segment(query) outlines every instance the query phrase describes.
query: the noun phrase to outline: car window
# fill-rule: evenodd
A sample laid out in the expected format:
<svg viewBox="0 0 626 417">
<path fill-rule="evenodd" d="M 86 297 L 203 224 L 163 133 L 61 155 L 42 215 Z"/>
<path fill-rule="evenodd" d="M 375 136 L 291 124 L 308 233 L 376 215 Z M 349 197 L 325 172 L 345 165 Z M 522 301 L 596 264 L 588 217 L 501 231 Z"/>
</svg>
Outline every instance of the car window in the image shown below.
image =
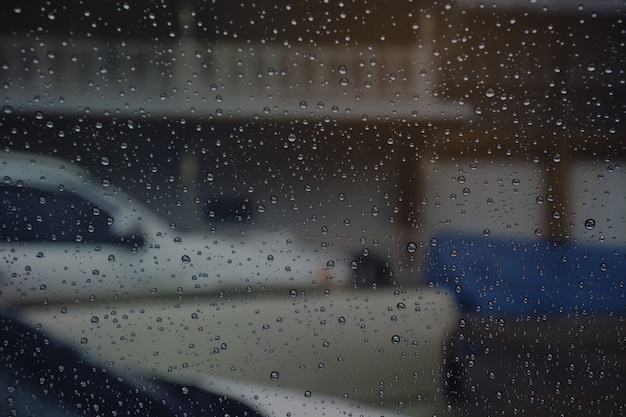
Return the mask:
<svg viewBox="0 0 626 417">
<path fill-rule="evenodd" d="M 48 409 L 47 400 L 59 403 L 68 414 L 99 414 L 118 393 L 131 413 L 226 413 L 219 404 L 243 404 L 244 412 L 265 415 L 404 415 L 408 416 L 557 415 L 624 415 L 626 214 L 624 122 L 626 107 L 626 5 L 623 0 L 539 1 L 535 0 L 377 1 L 180 0 L 30 1 L 6 0 L 0 6 L 0 312 L 5 317 L 0 346 L 4 361 L 0 410 L 8 415 Z M 9 348 L 15 334 L 36 358 L 44 353 L 39 342 L 73 353 L 31 363 Z M 99 371 L 77 384 L 51 384 L 85 368 Z M 102 381 L 113 397 L 89 390 Z M 32 364 L 43 382 L 25 376 Z M 41 387 L 56 394 L 38 402 Z"/>
<path fill-rule="evenodd" d="M 78 243 L 112 243 L 120 239 L 111 232 L 110 227 L 113 218 L 98 206 L 71 193 L 45 191 L 22 187 L 2 185 L 0 189 L 3 210 L 0 237 L 3 241 Z"/>
</svg>

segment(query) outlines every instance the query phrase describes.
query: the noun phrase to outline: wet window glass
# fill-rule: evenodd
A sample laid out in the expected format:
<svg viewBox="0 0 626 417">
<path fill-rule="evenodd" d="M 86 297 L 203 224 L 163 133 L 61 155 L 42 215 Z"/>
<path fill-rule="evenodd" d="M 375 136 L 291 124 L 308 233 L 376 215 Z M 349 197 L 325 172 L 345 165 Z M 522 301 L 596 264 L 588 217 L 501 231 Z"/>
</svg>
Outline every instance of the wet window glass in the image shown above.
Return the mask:
<svg viewBox="0 0 626 417">
<path fill-rule="evenodd" d="M 0 409 L 6 416 L 49 412 L 58 415 L 141 414 L 170 415 L 400 415 L 413 416 L 554 415 L 624 415 L 626 360 L 624 327 L 626 251 L 626 153 L 624 119 L 626 111 L 626 6 L 623 1 L 460 0 L 456 1 L 207 1 L 201 0 L 3 1 L 0 7 L 0 316 Z"/>
</svg>

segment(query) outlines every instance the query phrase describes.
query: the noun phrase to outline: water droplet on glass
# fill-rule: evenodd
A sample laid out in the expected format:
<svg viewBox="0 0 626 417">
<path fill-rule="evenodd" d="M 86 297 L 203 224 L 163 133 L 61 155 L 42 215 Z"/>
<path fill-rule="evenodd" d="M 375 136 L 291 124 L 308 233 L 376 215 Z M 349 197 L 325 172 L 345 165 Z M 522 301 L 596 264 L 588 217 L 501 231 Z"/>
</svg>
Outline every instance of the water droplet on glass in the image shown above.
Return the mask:
<svg viewBox="0 0 626 417">
<path fill-rule="evenodd" d="M 494 97 L 495 93 L 495 92 L 492 88 L 488 88 L 485 93 L 486 97 L 490 98 Z"/>
<path fill-rule="evenodd" d="M 340 325 L 344 325 L 346 322 L 346 321 L 345 317 L 342 316 L 338 318 L 338 322 Z"/>
<path fill-rule="evenodd" d="M 593 230 L 596 224 L 595 220 L 591 218 L 589 218 L 584 223 L 584 227 L 588 230 Z"/>
<path fill-rule="evenodd" d="M 275 381 L 279 379 L 279 373 L 276 371 L 272 371 L 270 374 L 270 379 L 273 381 Z"/>
<path fill-rule="evenodd" d="M 417 249 L 417 244 L 414 242 L 409 242 L 407 245 L 407 251 L 410 253 L 415 253 Z"/>
<path fill-rule="evenodd" d="M 391 342 L 395 345 L 399 344 L 401 339 L 399 335 L 393 335 L 391 339 Z"/>
<path fill-rule="evenodd" d="M 188 255 L 184 255 L 181 257 L 181 261 L 185 264 L 189 264 L 191 260 L 189 256 Z"/>
</svg>

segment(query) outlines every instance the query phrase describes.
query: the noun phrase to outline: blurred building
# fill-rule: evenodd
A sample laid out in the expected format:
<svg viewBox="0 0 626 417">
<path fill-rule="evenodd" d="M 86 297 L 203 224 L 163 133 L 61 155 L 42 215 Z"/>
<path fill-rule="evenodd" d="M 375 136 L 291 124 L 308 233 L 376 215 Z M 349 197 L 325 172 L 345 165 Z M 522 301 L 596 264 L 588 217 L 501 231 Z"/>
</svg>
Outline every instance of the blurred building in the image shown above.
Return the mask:
<svg viewBox="0 0 626 417">
<path fill-rule="evenodd" d="M 89 166 L 97 174 L 118 182 L 185 227 L 207 215 L 207 204 L 222 199 L 240 199 L 255 216 L 256 228 L 290 228 L 319 244 L 335 243 L 363 249 L 375 246 L 398 259 L 409 274 L 418 266 L 405 249 L 408 242 L 425 241 L 436 227 L 561 239 L 616 240 L 624 243 L 624 127 L 625 99 L 623 2 L 607 1 L 463 1 L 400 6 L 389 1 L 325 4 L 310 2 L 292 6 L 282 2 L 165 2 L 3 2 L 0 56 L 3 87 L 2 140 L 4 147 L 53 152 Z M 583 223 L 593 217 L 597 226 L 590 232 Z"/>
</svg>

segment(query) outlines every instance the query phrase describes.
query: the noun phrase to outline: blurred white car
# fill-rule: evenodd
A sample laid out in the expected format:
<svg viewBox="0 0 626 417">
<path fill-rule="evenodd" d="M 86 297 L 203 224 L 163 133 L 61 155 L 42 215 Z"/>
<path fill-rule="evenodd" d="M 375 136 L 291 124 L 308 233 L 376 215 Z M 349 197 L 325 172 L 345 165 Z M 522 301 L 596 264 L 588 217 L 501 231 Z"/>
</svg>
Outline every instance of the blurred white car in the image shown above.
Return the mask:
<svg viewBox="0 0 626 417">
<path fill-rule="evenodd" d="M 0 196 L 2 200 L 0 224 L 0 304 L 12 304 L 25 323 L 48 332 L 88 357 L 134 373 L 179 378 L 212 392 L 228 395 L 280 415 L 297 410 L 305 415 L 387 415 L 379 407 L 412 415 L 430 415 L 446 406 L 439 367 L 443 359 L 442 343 L 457 319 L 453 299 L 437 291 L 401 288 L 352 291 L 355 274 L 349 257 L 336 251 L 330 254 L 295 244 L 289 236 L 276 234 L 250 234 L 237 240 L 216 234 L 182 234 L 119 189 L 96 180 L 67 161 L 17 153 L 0 153 Z"/>
<path fill-rule="evenodd" d="M 181 416 L 303 416 L 338 415 L 379 416 L 388 414 L 388 410 L 315 392 L 304 392 L 293 389 L 243 381 L 234 381 L 207 375 L 175 379 L 171 377 L 162 379 L 112 368 L 109 364 L 86 358 L 64 339 L 58 339 L 39 328 L 30 326 L 14 313 L 0 309 L 0 345 L 2 349 L 3 359 L 0 363 L 0 379 L 6 387 L 0 394 L 0 410 L 3 415 L 19 415 L 25 412 L 29 415 L 64 416 L 84 416 L 86 411 L 92 411 L 98 415 L 136 415 L 137 410 L 141 410 L 141 415 L 170 417 Z M 13 382 L 18 377 L 18 383 Z"/>
<path fill-rule="evenodd" d="M 195 234 L 180 232 L 117 187 L 96 179 L 70 162 L 53 158 L 18 152 L 0 153 L 0 197 L 2 202 L 0 216 L 0 301 L 5 302 L 32 302 L 86 299 L 98 297 L 143 296 L 156 293 L 160 295 L 196 292 L 205 294 L 210 292 L 282 287 L 294 288 L 329 285 L 350 285 L 354 272 L 347 257 L 340 253 L 330 254 L 295 244 L 292 237 L 276 233 L 250 234 L 239 239 L 213 234 Z"/>
<path fill-rule="evenodd" d="M 84 358 L 136 375 L 152 375 L 160 379 L 178 381 L 272 410 L 279 416 L 294 415 L 348 415 L 339 410 L 352 409 L 352 415 L 387 415 L 428 416 L 444 414 L 448 405 L 444 388 L 446 351 L 446 340 L 454 331 L 459 320 L 454 299 L 443 291 L 427 288 L 404 289 L 381 288 L 357 291 L 334 288 L 327 291 L 302 290 L 297 296 L 273 291 L 247 293 L 234 297 L 207 296 L 151 297 L 88 302 L 21 305 L 15 310 L 22 321 L 71 346 Z M 386 412 L 367 413 L 370 406 Z"/>
</svg>

